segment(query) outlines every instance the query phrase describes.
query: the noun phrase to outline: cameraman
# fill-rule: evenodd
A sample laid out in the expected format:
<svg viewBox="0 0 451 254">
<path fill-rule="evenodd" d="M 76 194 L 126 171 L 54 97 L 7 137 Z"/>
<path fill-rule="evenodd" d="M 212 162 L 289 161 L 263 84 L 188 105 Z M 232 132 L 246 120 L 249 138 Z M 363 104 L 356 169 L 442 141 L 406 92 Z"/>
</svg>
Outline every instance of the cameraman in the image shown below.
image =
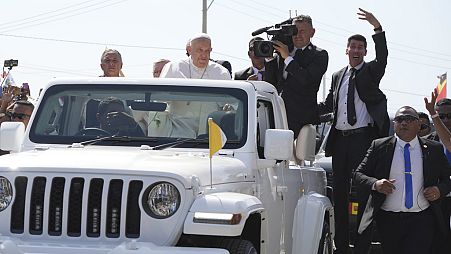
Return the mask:
<svg viewBox="0 0 451 254">
<path fill-rule="evenodd" d="M 301 15 L 296 17 L 292 20 L 292 24 L 296 26 L 298 31 L 296 35 L 292 36 L 292 41 L 295 47 L 291 50 L 287 45 L 279 41 L 273 41 L 274 47 L 277 54 L 274 58 L 269 61 L 265 62 L 265 75 L 264 80 L 274 85 L 284 100 L 286 108 L 289 129 L 293 130 L 296 138 L 302 126 L 309 124 L 319 124 L 317 100 L 317 95 L 323 74 L 326 72 L 328 64 L 328 51 L 318 48 L 310 42 L 315 32 L 312 23 L 311 17 L 307 15 Z"/>
</svg>

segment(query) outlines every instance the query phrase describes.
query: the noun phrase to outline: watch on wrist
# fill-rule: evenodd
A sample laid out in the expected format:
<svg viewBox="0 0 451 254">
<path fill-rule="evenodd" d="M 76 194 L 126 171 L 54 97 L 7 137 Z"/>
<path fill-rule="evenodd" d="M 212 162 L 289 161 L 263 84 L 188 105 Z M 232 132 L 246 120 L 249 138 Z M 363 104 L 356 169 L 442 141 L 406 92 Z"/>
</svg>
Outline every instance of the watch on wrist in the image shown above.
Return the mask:
<svg viewBox="0 0 451 254">
<path fill-rule="evenodd" d="M 374 31 L 377 32 L 378 31 L 382 31 L 382 27 L 380 24 L 378 27 L 374 28 Z"/>
</svg>

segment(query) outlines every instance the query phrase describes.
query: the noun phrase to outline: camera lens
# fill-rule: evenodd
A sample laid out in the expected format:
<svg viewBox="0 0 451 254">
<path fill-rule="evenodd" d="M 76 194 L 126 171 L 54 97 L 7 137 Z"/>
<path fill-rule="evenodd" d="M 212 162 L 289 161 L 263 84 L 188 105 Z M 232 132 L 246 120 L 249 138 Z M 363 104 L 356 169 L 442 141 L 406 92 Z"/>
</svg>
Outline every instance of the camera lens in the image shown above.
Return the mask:
<svg viewBox="0 0 451 254">
<path fill-rule="evenodd" d="M 272 46 L 269 44 L 262 44 L 260 49 L 262 53 L 266 54 L 270 54 L 272 51 Z"/>
<path fill-rule="evenodd" d="M 255 56 L 260 57 L 268 57 L 272 56 L 274 48 L 273 47 L 273 43 L 270 41 L 255 41 L 253 47 Z"/>
</svg>

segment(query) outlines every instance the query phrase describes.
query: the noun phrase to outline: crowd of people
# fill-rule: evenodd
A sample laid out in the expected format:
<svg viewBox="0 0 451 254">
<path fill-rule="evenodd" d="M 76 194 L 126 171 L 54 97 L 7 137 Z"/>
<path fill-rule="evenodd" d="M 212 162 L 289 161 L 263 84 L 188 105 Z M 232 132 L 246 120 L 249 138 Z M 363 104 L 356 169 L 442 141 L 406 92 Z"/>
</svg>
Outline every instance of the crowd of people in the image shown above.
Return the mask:
<svg viewBox="0 0 451 254">
<path fill-rule="evenodd" d="M 0 105 L 0 123 L 11 121 L 24 123 L 25 127 L 27 126 L 34 108 L 34 105 L 30 96 L 30 91 L 28 86 L 17 87 L 13 85 L 3 88 Z"/>
<path fill-rule="evenodd" d="M 177 78 L 234 80 L 263 80 L 274 85 L 285 103 L 289 128 L 297 135 L 305 124 L 319 124 L 321 115 L 330 113 L 334 115 L 325 150 L 327 156 L 332 156 L 333 180 L 333 199 L 335 218 L 335 253 L 350 253 L 348 208 L 351 179 L 357 184 L 358 216 L 358 232 L 355 240 L 354 253 L 370 253 L 372 229 L 375 225 L 380 235 L 383 253 L 450 253 L 450 199 L 445 197 L 451 190 L 451 170 L 447 158 L 451 161 L 451 119 L 451 99 L 435 102 L 436 94 L 432 94 L 431 102 L 426 101 L 426 107 L 437 130 L 433 134 L 428 115 L 408 106 L 401 107 L 394 116 L 394 135 L 389 136 L 390 121 L 387 110 L 387 98 L 378 86 L 386 71 L 388 52 L 385 34 L 381 24 L 371 12 L 360 9 L 359 19 L 367 21 L 375 32 L 372 38 L 375 44 L 376 59 L 367 62 L 363 59 L 367 53 L 367 42 L 364 36 L 356 34 L 349 37 L 345 46 L 349 64 L 333 74 L 330 91 L 325 101 L 318 103 L 316 98 L 322 78 L 328 67 L 328 52 L 312 44 L 311 40 L 315 33 L 312 17 L 305 15 L 294 17 L 292 22 L 299 32 L 292 37 L 292 47 L 280 41 L 274 41 L 275 56 L 271 58 L 256 56 L 254 50 L 254 42 L 264 40 L 257 36 L 249 41 L 248 55 L 252 65 L 231 75 L 231 64 L 225 65 L 211 59 L 212 41 L 208 34 L 196 34 L 187 42 L 186 49 L 188 58 L 172 61 L 163 58 L 153 64 L 153 77 L 158 78 Z M 119 52 L 110 49 L 102 55 L 101 66 L 105 77 L 121 77 L 122 60 Z M 134 116 L 136 121 L 145 121 L 145 116 Z"/>
<path fill-rule="evenodd" d="M 377 227 L 384 253 L 451 253 L 450 215 L 451 211 L 450 198 L 446 197 L 451 191 L 451 110 L 451 99 L 444 99 L 436 102 L 437 93 L 432 93 L 430 101 L 425 97 L 425 106 L 437 131 L 433 133 L 428 115 L 408 106 L 401 107 L 396 113 L 394 119 L 394 135 L 389 136 L 390 121 L 387 110 L 387 98 L 378 86 L 386 71 L 388 52 L 385 33 L 379 20 L 370 12 L 360 9 L 358 18 L 369 23 L 374 32 L 372 38 L 375 44 L 376 59 L 366 62 L 367 42 L 364 36 L 356 34 L 349 37 L 346 44 L 347 65 L 333 74 L 329 93 L 325 101 L 317 103 L 317 94 L 323 76 L 327 70 L 329 57 L 327 51 L 311 43 L 315 31 L 312 18 L 306 14 L 292 18 L 292 24 L 296 26 L 298 33 L 292 36 L 292 47 L 280 41 L 274 41 L 275 57 L 268 58 L 256 56 L 254 50 L 254 42 L 264 40 L 257 36 L 249 41 L 248 55 L 252 65 L 231 75 L 231 63 L 211 60 L 212 40 L 207 34 L 195 34 L 186 44 L 187 58 L 177 60 L 159 59 L 153 63 L 153 78 L 177 78 L 235 80 L 264 80 L 275 86 L 285 103 L 289 129 L 293 131 L 296 137 L 303 126 L 309 124 L 319 124 L 321 115 L 330 113 L 334 115 L 325 150 L 326 156 L 332 156 L 333 178 L 333 199 L 335 218 L 335 253 L 350 253 L 348 208 L 351 179 L 357 184 L 358 213 L 358 230 L 353 253 L 369 253 L 373 226 Z M 22 121 L 26 126 L 34 107 L 24 96 L 18 98 L 11 89 L 4 89 L 0 110 L 0 121 Z M 102 53 L 100 66 L 103 71 L 102 77 L 122 77 L 122 56 L 117 50 L 108 49 Z M 110 106 L 122 107 L 117 112 L 127 115 L 120 100 L 115 97 L 98 106 L 98 118 L 103 120 Z M 133 115 L 134 123 L 147 125 L 145 115 Z"/>
</svg>

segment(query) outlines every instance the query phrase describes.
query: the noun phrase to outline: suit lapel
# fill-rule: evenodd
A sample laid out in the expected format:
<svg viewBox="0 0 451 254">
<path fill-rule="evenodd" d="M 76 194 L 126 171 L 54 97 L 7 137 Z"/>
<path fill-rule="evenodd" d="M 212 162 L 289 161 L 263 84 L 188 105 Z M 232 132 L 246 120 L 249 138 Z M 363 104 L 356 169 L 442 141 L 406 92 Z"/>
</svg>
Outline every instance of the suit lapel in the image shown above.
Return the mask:
<svg viewBox="0 0 451 254">
<path fill-rule="evenodd" d="M 338 109 L 338 105 L 339 91 L 341 86 L 342 80 L 346 72 L 347 68 L 348 67 L 344 67 L 344 68 L 340 70 L 337 74 L 337 81 L 334 88 L 335 89 L 334 100 L 334 108 L 337 109 Z"/>
<path fill-rule="evenodd" d="M 385 154 L 385 159 L 383 160 L 385 164 L 383 167 L 384 172 L 383 173 L 383 178 L 384 176 L 387 180 L 388 179 L 390 175 L 391 165 L 393 160 L 394 152 L 396 145 L 396 137 L 393 136 L 389 142 L 387 144 L 384 150 Z"/>
<path fill-rule="evenodd" d="M 358 92 L 359 98 L 362 98 L 362 93 L 360 87 L 359 83 L 360 84 L 363 82 L 359 82 L 360 78 L 359 77 L 359 73 L 361 73 L 361 72 L 366 66 L 366 62 L 363 62 L 363 63 L 362 67 L 358 70 L 356 72 L 356 77 L 354 78 L 356 78 L 355 82 L 356 80 L 355 84 L 357 92 Z"/>
<path fill-rule="evenodd" d="M 430 175 L 429 171 L 427 170 L 429 162 L 429 152 L 428 145 L 421 139 L 423 138 L 419 138 L 419 143 L 422 151 L 423 171 L 423 181 L 425 186 L 427 186 L 427 185 Z"/>
<path fill-rule="evenodd" d="M 253 67 L 249 67 L 247 71 L 247 77 L 248 77 L 254 74 L 254 72 Z"/>
</svg>

